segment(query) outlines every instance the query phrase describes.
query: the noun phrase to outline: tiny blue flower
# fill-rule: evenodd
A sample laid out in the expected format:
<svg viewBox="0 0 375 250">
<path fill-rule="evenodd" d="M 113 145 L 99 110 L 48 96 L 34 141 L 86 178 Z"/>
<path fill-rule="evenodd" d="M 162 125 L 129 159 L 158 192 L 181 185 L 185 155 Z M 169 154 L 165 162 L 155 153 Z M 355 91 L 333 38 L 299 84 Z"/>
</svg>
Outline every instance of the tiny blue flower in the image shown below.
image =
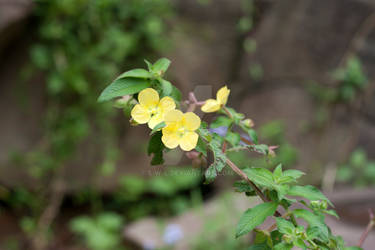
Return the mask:
<svg viewBox="0 0 375 250">
<path fill-rule="evenodd" d="M 226 136 L 228 128 L 229 127 L 224 126 L 220 126 L 221 127 L 214 128 L 210 128 L 209 131 L 211 133 L 219 134 L 218 135 L 223 137 Z"/>
<path fill-rule="evenodd" d="M 166 244 L 171 245 L 183 238 L 183 232 L 179 225 L 175 224 L 169 224 L 166 228 L 163 237 L 163 239 Z"/>
</svg>

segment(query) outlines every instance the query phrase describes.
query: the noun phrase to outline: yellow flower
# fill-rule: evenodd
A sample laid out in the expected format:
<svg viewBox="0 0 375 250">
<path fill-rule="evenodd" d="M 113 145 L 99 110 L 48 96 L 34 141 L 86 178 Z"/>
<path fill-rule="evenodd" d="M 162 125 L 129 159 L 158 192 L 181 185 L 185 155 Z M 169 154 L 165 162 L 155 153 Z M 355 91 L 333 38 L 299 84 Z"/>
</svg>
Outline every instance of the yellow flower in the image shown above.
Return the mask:
<svg viewBox="0 0 375 250">
<path fill-rule="evenodd" d="M 195 148 L 197 144 L 198 139 L 198 135 L 195 131 L 200 127 L 201 120 L 197 115 L 192 112 L 183 113 L 179 110 L 173 110 L 168 112 L 165 116 L 165 120 L 166 126 L 162 130 L 162 141 L 166 147 L 172 149 L 178 146 L 185 151 L 189 151 Z"/>
<path fill-rule="evenodd" d="M 159 95 L 157 91 L 151 88 L 147 88 L 143 90 L 138 94 L 138 98 L 139 104 L 135 105 L 131 112 L 132 117 L 137 123 L 142 124 L 148 123 L 148 126 L 152 129 L 158 124 L 164 121 L 164 117 L 166 113 L 170 111 L 175 109 L 176 105 L 174 101 L 171 97 L 163 97 L 159 102 Z"/>
<path fill-rule="evenodd" d="M 223 86 L 217 93 L 216 101 L 215 99 L 207 99 L 205 103 L 201 108 L 202 111 L 207 113 L 219 111 L 218 110 L 227 103 L 228 98 L 230 91 L 227 87 L 228 86 Z"/>
</svg>

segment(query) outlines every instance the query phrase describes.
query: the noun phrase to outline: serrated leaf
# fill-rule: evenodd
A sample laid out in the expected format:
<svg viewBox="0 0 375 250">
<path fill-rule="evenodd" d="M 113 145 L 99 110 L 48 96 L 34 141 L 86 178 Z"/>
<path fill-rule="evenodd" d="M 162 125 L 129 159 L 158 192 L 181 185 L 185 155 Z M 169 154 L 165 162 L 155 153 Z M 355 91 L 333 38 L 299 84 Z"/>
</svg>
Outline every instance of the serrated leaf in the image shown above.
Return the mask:
<svg viewBox="0 0 375 250">
<path fill-rule="evenodd" d="M 252 187 L 245 181 L 241 180 L 243 181 L 237 181 L 234 183 L 234 187 L 236 192 L 250 192 L 254 191 Z"/>
<path fill-rule="evenodd" d="M 305 220 L 309 225 L 311 227 L 318 227 L 320 232 L 319 239 L 324 242 L 327 242 L 329 239 L 329 232 L 328 228 L 325 224 L 323 218 L 316 215 L 309 211 L 305 209 L 296 209 L 291 212 L 298 218 L 301 218 Z"/>
<path fill-rule="evenodd" d="M 198 140 L 197 145 L 195 149 L 196 151 L 201 153 L 205 156 L 207 157 L 207 146 L 204 141 L 203 141 L 201 137 L 199 137 Z"/>
<path fill-rule="evenodd" d="M 319 239 L 320 234 L 321 232 L 320 233 L 320 228 L 318 227 L 308 227 L 306 231 L 307 237 L 309 240 L 318 239 Z"/>
<path fill-rule="evenodd" d="M 315 187 L 310 185 L 306 185 L 308 186 L 291 186 L 287 194 L 293 196 L 300 196 L 313 201 L 314 200 L 324 200 L 328 202 L 329 204 L 333 205 L 323 193 L 321 193 L 321 191 Z"/>
<path fill-rule="evenodd" d="M 292 169 L 288 170 L 287 170 L 283 172 L 283 176 L 287 176 L 291 177 L 296 180 L 297 179 L 301 177 L 303 175 L 305 175 L 305 173 L 301 171 Z"/>
<path fill-rule="evenodd" d="M 208 184 L 214 181 L 217 176 L 217 172 L 214 165 L 211 164 L 207 169 L 205 172 L 205 184 Z"/>
<path fill-rule="evenodd" d="M 129 77 L 137 78 L 141 78 L 145 79 L 150 78 L 153 76 L 147 70 L 143 69 L 132 69 L 134 70 L 130 70 L 123 73 L 119 76 L 116 78 L 119 79 Z"/>
<path fill-rule="evenodd" d="M 236 229 L 236 237 L 239 237 L 251 231 L 256 227 L 263 223 L 268 216 L 272 216 L 275 212 L 278 206 L 278 203 L 274 202 L 267 202 L 258 205 L 245 211 L 243 215 L 241 217 Z"/>
<path fill-rule="evenodd" d="M 275 184 L 273 180 L 273 174 L 269 170 L 262 168 L 247 168 L 243 170 L 249 178 L 252 181 L 259 185 L 269 188 L 274 188 Z"/>
<path fill-rule="evenodd" d="M 213 140 L 209 143 L 209 145 L 214 155 L 214 162 L 211 164 L 215 167 L 216 171 L 220 173 L 222 170 L 226 165 L 226 155 L 222 152 L 219 141 Z"/>
<path fill-rule="evenodd" d="M 291 222 L 286 220 L 282 218 L 276 217 L 278 218 L 275 218 L 277 225 L 277 227 L 281 233 L 286 234 L 292 235 L 295 228 L 295 227 Z"/>
<path fill-rule="evenodd" d="M 117 79 L 104 89 L 98 99 L 98 102 L 102 102 L 110 100 L 116 97 L 124 96 L 125 95 L 129 95 L 137 93 L 146 88 L 151 86 L 151 85 L 150 81 L 144 79 L 136 78 L 120 78 L 122 79 Z"/>
</svg>

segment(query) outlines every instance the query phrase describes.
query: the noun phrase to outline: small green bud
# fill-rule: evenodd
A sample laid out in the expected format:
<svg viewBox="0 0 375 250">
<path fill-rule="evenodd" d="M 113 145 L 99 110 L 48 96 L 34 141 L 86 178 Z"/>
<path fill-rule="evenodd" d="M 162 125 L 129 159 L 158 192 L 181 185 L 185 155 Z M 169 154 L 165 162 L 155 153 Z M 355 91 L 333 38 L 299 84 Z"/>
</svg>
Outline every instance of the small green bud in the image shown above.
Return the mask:
<svg viewBox="0 0 375 250">
<path fill-rule="evenodd" d="M 287 243 L 291 243 L 293 240 L 291 235 L 285 234 L 282 236 L 283 241 L 285 241 Z"/>
<path fill-rule="evenodd" d="M 242 121 L 243 125 L 247 127 L 248 128 L 252 128 L 254 126 L 254 122 L 250 119 L 246 119 Z"/>
<path fill-rule="evenodd" d="M 314 200 L 316 201 L 311 201 L 311 203 L 310 203 L 313 209 L 314 208 L 315 209 L 319 209 L 320 207 L 320 201 L 318 200 Z"/>
</svg>

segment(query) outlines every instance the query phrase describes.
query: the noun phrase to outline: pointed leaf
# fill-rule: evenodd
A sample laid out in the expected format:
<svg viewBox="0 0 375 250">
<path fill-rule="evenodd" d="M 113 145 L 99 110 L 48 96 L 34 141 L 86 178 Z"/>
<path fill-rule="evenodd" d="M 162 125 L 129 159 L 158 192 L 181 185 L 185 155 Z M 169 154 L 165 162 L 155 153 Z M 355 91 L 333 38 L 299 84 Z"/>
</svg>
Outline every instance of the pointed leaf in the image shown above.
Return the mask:
<svg viewBox="0 0 375 250">
<path fill-rule="evenodd" d="M 236 229 L 236 237 L 239 237 L 251 231 L 256 227 L 263 223 L 268 216 L 272 216 L 275 212 L 278 206 L 278 203 L 274 202 L 267 202 L 258 205 L 252 208 L 247 210 L 241 217 Z"/>
<path fill-rule="evenodd" d="M 323 193 L 321 193 L 321 191 L 315 187 L 310 185 L 306 185 L 308 186 L 292 186 L 289 190 L 287 194 L 293 196 L 301 196 L 307 199 L 312 200 L 324 200 L 328 202 L 329 204 L 333 205 Z"/>
<path fill-rule="evenodd" d="M 137 93 L 146 88 L 151 86 L 151 84 L 148 80 L 137 78 L 120 78 L 122 79 L 117 79 L 104 89 L 98 99 L 99 102 L 102 102 L 110 100 L 116 97 L 124 96 L 125 95 L 129 95 Z"/>
<path fill-rule="evenodd" d="M 152 76 L 147 70 L 143 69 L 135 69 L 122 73 L 119 77 L 118 75 L 117 79 L 129 77 L 139 78 L 148 79 L 146 78 L 151 78 Z"/>
<path fill-rule="evenodd" d="M 157 61 L 156 61 L 152 67 L 154 72 L 156 72 L 160 74 L 161 75 L 163 75 L 167 70 L 168 69 L 171 62 L 169 59 L 165 58 L 162 58 Z"/>
</svg>

